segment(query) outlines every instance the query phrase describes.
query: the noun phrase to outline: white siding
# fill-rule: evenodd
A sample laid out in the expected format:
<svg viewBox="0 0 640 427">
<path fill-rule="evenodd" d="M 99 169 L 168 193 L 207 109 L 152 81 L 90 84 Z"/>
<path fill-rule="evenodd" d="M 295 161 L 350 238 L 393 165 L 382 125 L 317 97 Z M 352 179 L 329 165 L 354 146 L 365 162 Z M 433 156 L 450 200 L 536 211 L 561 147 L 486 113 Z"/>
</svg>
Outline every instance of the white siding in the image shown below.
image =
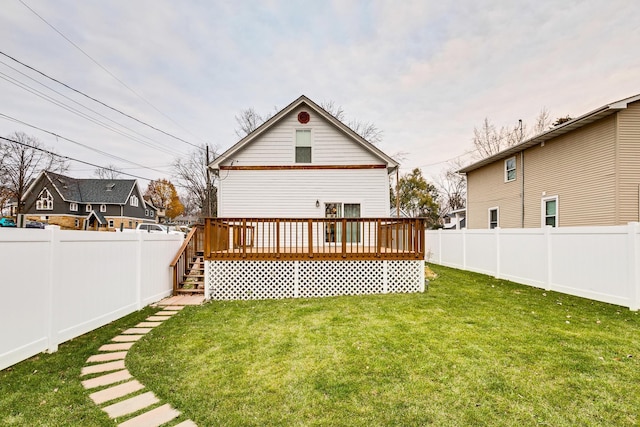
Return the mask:
<svg viewBox="0 0 640 427">
<path fill-rule="evenodd" d="M 278 166 L 295 164 L 295 129 L 312 129 L 312 165 L 348 165 L 383 164 L 381 159 L 347 136 L 308 107 L 301 106 L 275 124 L 268 130 L 230 158 L 221 163 L 225 166 Z M 310 113 L 310 121 L 306 124 L 300 124 L 297 120 L 298 113 L 303 110 Z"/>
<path fill-rule="evenodd" d="M 345 169 L 331 170 L 321 169 L 299 170 L 240 170 L 222 171 L 219 183 L 219 207 L 218 216 L 223 217 L 287 217 L 292 218 L 309 217 L 313 218 L 324 217 L 324 203 L 332 202 L 351 203 L 361 203 L 361 217 L 389 217 L 389 185 L 387 171 L 383 169 Z M 320 207 L 316 207 L 316 201 L 320 202 Z"/>
</svg>

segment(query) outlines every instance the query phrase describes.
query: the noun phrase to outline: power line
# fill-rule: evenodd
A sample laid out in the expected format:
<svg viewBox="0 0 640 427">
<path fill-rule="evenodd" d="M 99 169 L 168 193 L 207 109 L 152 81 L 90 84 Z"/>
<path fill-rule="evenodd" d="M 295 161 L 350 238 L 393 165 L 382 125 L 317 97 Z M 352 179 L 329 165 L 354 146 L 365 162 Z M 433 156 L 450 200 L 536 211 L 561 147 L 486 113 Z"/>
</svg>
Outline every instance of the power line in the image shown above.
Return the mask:
<svg viewBox="0 0 640 427">
<path fill-rule="evenodd" d="M 23 0 L 19 0 L 23 5 L 46 24 L 67 41 L 82 53 L 94 63 L 102 69 L 123 86 L 159 113 L 188 133 L 206 143 L 206 142 L 199 138 L 156 107 L 149 101 L 139 94 L 97 61 L 65 35 L 34 10 L 26 4 Z"/>
<path fill-rule="evenodd" d="M 161 151 L 167 154 L 176 154 L 172 151 L 163 147 L 155 145 L 151 142 L 144 141 L 105 123 L 59 101 L 46 94 L 23 83 L 1 72 L 0 73 L 0 79 L 4 80 L 19 87 L 28 92 L 83 118 L 106 129 L 153 149 Z M 117 125 L 121 125 L 116 122 L 112 122 Z M 144 138 L 148 138 L 143 135 Z"/>
<path fill-rule="evenodd" d="M 32 128 L 49 134 L 53 136 L 67 141 L 85 148 L 113 159 L 125 162 L 139 167 L 145 169 L 161 173 L 165 173 L 165 171 L 154 169 L 131 161 L 115 155 L 106 152 L 98 149 L 76 141 L 62 136 L 55 133 L 30 124 L 15 118 L 2 113 L 0 113 L 0 117 L 7 119 L 12 121 Z"/>
<path fill-rule="evenodd" d="M 50 80 L 55 82 L 76 93 L 126 117 L 165 135 L 175 139 L 198 149 L 202 149 L 202 147 L 185 140 L 168 132 L 162 130 L 133 116 L 107 104 L 101 101 L 96 98 L 76 89 L 65 83 L 23 62 L 4 52 L 0 51 L 0 54 L 13 61 L 33 71 Z"/>
<path fill-rule="evenodd" d="M 96 164 L 66 156 L 58 154 L 49 150 L 38 147 L 33 146 L 25 143 L 8 138 L 0 136 L 0 139 L 23 146 L 39 151 L 43 152 L 49 155 L 53 156 L 70 161 L 72 161 L 99 168 L 121 173 L 124 175 L 130 176 L 148 181 L 154 181 L 148 178 L 124 172 L 115 171 L 109 168 L 104 167 Z"/>
<path fill-rule="evenodd" d="M 169 154 L 174 154 L 174 152 L 159 145 L 155 146 L 154 140 L 139 132 L 118 122 L 95 110 L 77 101 L 49 86 L 39 81 L 6 63 L 0 60 L 0 64 L 4 65 L 8 68 L 34 82 L 44 87 L 75 104 L 103 118 L 108 121 L 129 131 L 149 141 L 145 142 L 133 137 L 113 128 L 109 125 L 105 124 L 99 120 L 88 116 L 81 112 L 20 81 L 1 72 L 0 75 L 5 76 L 4 80 L 17 86 L 24 90 L 44 99 L 92 122 L 100 125 L 112 131 L 128 138 L 132 140 L 143 144 L 151 148 L 157 149 Z"/>
</svg>

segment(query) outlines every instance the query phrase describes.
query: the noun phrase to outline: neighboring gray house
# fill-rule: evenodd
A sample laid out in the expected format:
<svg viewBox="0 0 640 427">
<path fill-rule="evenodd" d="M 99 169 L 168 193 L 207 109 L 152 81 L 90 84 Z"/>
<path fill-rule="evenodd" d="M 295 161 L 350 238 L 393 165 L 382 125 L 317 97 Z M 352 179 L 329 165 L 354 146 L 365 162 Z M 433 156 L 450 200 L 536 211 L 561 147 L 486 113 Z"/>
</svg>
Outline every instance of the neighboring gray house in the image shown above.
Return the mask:
<svg viewBox="0 0 640 427">
<path fill-rule="evenodd" d="M 135 228 L 139 222 L 157 222 L 157 211 L 153 206 L 145 202 L 136 180 L 126 179 L 77 179 L 44 170 L 30 185 L 22 199 L 23 210 L 28 220 L 45 221 L 49 224 L 59 225 L 63 229 L 115 230 L 117 228 Z"/>
</svg>

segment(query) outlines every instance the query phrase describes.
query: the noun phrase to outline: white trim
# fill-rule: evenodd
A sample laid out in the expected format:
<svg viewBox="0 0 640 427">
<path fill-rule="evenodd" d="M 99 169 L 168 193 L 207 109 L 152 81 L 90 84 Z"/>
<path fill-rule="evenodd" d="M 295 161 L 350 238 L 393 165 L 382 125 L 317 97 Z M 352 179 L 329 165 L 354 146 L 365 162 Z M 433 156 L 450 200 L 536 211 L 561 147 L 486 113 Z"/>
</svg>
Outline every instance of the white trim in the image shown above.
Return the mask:
<svg viewBox="0 0 640 427">
<path fill-rule="evenodd" d="M 512 156 L 504 160 L 504 181 L 505 183 L 512 182 L 516 181 L 517 177 L 517 163 L 516 156 Z M 513 159 L 513 169 L 509 169 L 508 168 L 508 162 Z M 508 178 L 508 174 L 510 170 L 514 171 L 513 172 L 513 178 L 511 179 Z"/>
<path fill-rule="evenodd" d="M 105 205 L 104 203 L 100 205 L 100 212 L 103 213 L 107 211 L 106 203 Z"/>
<path fill-rule="evenodd" d="M 92 205 L 91 204 L 87 204 L 85 207 L 85 212 L 90 212 L 94 209 L 92 209 Z"/>
<path fill-rule="evenodd" d="M 369 142 L 364 139 L 351 129 L 304 95 L 303 95 L 279 112 L 253 132 L 246 136 L 224 152 L 209 164 L 209 168 L 218 171 L 222 163 L 230 161 L 235 153 L 239 151 L 256 139 L 290 113 L 302 105 L 306 106 L 310 110 L 316 113 L 344 133 L 361 146 L 382 160 L 387 166 L 388 173 L 394 171 L 399 165 L 396 161 Z"/>
<path fill-rule="evenodd" d="M 76 202 L 70 202 L 69 206 L 69 210 L 73 212 L 78 212 L 78 203 Z"/>
<path fill-rule="evenodd" d="M 491 207 L 487 209 L 488 219 L 488 229 L 492 229 L 491 224 L 491 211 L 495 210 L 497 212 L 496 225 L 497 226 L 493 228 L 499 228 L 500 226 L 500 213 L 499 206 L 494 206 L 496 207 Z"/>
<path fill-rule="evenodd" d="M 312 127 L 295 126 L 293 130 L 293 164 L 309 165 L 314 163 L 314 132 Z M 297 142 L 297 131 L 308 131 L 310 134 L 311 162 L 297 162 L 296 157 L 296 151 L 298 147 Z M 300 147 L 305 147 L 304 145 Z"/>
<path fill-rule="evenodd" d="M 546 202 L 554 200 L 555 202 L 555 227 L 559 227 L 559 199 L 557 195 L 553 196 L 543 197 L 541 200 L 541 227 L 546 227 L 546 217 L 547 219 L 546 210 Z"/>
</svg>

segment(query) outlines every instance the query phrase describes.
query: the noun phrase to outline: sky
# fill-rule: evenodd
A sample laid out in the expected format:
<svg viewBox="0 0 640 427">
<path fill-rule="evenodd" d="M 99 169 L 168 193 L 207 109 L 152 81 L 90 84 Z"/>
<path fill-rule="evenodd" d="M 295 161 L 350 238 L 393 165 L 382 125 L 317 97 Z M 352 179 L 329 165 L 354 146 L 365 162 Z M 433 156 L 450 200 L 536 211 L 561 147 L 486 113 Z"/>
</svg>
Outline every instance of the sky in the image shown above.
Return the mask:
<svg viewBox="0 0 640 427">
<path fill-rule="evenodd" d="M 552 118 L 580 116 L 601 106 L 640 93 L 640 4 L 635 0 L 494 1 L 476 0 L 331 1 L 97 0 L 0 0 L 0 137 L 23 131 L 60 154 L 100 166 L 114 165 L 125 172 L 146 179 L 171 178 L 171 164 L 207 142 L 222 152 L 238 141 L 236 116 L 249 107 L 262 114 L 283 108 L 303 94 L 318 103 L 332 101 L 343 108 L 347 119 L 373 123 L 384 133 L 378 147 L 387 154 L 400 156 L 402 174 L 417 167 L 433 182 L 455 161 L 465 165 L 473 161 L 472 133 L 487 117 L 495 126 L 516 127 L 519 119 L 530 126 L 544 107 Z M 21 65 L 17 60 L 69 86 L 164 132 L 159 132 L 84 97 Z M 91 177 L 96 167 L 70 161 L 70 176 Z"/>
</svg>

